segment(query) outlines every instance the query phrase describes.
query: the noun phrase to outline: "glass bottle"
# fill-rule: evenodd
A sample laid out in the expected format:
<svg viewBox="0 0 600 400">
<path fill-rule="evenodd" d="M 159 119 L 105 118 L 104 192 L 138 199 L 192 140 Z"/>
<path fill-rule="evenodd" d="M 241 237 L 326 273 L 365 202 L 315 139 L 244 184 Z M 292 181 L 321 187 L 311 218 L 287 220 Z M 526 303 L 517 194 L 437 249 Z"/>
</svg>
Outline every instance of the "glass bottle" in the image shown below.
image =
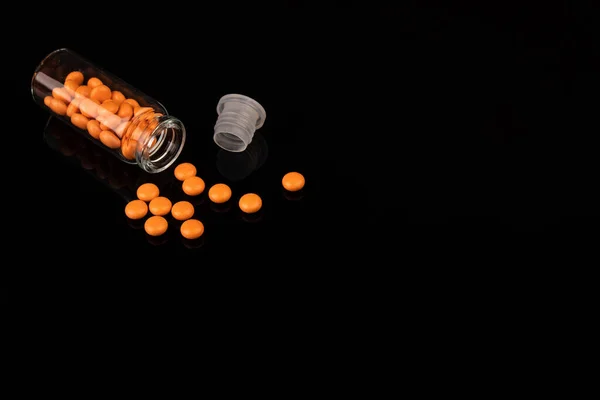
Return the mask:
<svg viewBox="0 0 600 400">
<path fill-rule="evenodd" d="M 35 70 L 31 83 L 31 90 L 34 101 L 58 118 L 72 127 L 80 134 L 110 152 L 122 161 L 131 164 L 136 164 L 143 170 L 149 173 L 157 173 L 163 171 L 173 164 L 182 151 L 186 137 L 185 127 L 179 119 L 169 115 L 161 103 L 79 55 L 72 50 L 63 48 L 56 50 L 45 57 Z"/>
</svg>

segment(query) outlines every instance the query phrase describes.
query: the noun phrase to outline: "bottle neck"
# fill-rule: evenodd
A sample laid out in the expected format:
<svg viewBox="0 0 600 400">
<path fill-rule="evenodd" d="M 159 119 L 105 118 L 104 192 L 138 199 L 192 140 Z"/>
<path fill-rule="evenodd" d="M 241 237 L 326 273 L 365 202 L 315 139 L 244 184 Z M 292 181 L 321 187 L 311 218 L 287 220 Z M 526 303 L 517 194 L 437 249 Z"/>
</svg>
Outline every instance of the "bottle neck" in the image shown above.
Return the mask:
<svg viewBox="0 0 600 400">
<path fill-rule="evenodd" d="M 124 153 L 127 158 L 134 159 L 139 166 L 145 171 L 149 173 L 157 173 L 163 171 L 172 165 L 181 153 L 186 139 L 186 131 L 184 126 L 180 120 L 174 117 L 155 112 L 152 108 L 136 116 L 135 116 L 122 138 L 123 147 L 127 149 Z"/>
</svg>

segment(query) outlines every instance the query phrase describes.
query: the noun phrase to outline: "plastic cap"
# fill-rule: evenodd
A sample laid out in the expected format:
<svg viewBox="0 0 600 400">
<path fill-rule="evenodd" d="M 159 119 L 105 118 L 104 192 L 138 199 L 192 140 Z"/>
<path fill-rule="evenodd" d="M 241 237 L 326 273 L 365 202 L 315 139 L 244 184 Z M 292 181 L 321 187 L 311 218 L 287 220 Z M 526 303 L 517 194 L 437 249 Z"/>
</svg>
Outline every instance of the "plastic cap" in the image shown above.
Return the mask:
<svg viewBox="0 0 600 400">
<path fill-rule="evenodd" d="M 219 101 L 217 107 L 218 118 L 214 128 L 214 133 L 213 140 L 218 146 L 227 151 L 234 152 L 243 152 L 251 142 L 255 131 L 263 126 L 266 117 L 266 113 L 263 107 L 253 99 L 243 95 L 237 94 L 229 94 L 222 97 Z"/>
</svg>

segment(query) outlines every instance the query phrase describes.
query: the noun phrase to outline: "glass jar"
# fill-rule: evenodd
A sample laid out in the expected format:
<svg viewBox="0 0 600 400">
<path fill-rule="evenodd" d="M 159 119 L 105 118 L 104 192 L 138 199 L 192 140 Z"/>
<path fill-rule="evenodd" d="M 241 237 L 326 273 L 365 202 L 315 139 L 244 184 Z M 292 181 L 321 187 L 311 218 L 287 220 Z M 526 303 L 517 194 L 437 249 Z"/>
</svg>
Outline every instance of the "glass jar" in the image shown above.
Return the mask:
<svg viewBox="0 0 600 400">
<path fill-rule="evenodd" d="M 83 136 L 107 150 L 126 163 L 136 164 L 148 173 L 157 173 L 163 171 L 173 164 L 182 151 L 186 137 L 185 127 L 179 119 L 169 115 L 161 103 L 69 49 L 58 49 L 45 57 L 35 70 L 31 83 L 31 90 L 34 101 L 58 118 L 67 123 Z"/>
</svg>

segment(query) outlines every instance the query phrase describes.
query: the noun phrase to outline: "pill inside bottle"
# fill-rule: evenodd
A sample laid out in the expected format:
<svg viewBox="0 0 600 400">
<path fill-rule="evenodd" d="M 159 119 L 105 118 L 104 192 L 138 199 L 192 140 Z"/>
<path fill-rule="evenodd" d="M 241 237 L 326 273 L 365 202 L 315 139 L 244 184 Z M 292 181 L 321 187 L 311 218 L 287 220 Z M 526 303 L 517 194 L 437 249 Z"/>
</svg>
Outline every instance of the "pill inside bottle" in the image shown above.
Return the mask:
<svg viewBox="0 0 600 400">
<path fill-rule="evenodd" d="M 185 144 L 186 132 L 183 122 L 169 114 L 163 104 L 135 87 L 71 50 L 63 48 L 55 51 L 46 56 L 35 69 L 31 83 L 31 91 L 34 101 L 50 113 L 107 152 L 112 154 L 124 163 L 135 164 L 148 173 L 158 173 L 167 169 L 177 160 Z M 96 124 L 88 124 L 91 120 L 99 122 L 100 132 L 96 128 Z M 122 62 L 136 62 L 132 59 Z"/>
</svg>

